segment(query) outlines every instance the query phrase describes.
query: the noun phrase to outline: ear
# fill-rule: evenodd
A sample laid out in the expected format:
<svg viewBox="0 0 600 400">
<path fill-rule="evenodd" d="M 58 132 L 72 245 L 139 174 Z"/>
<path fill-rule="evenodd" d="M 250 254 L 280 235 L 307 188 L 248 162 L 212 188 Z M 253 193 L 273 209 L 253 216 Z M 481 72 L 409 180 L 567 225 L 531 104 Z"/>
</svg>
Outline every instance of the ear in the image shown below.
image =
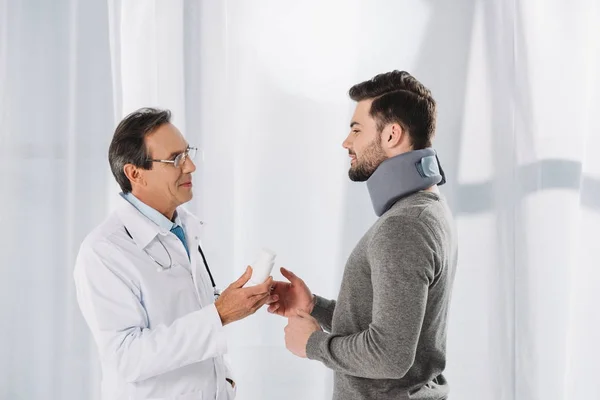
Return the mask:
<svg viewBox="0 0 600 400">
<path fill-rule="evenodd" d="M 382 140 L 384 147 L 389 149 L 394 148 L 400 145 L 405 139 L 407 135 L 403 128 L 397 123 L 392 123 L 385 127 L 383 131 L 382 130 L 383 135 Z"/>
<path fill-rule="evenodd" d="M 143 172 L 144 171 L 132 164 L 127 164 L 122 168 L 125 174 L 131 183 L 132 186 L 137 185 L 145 185 L 145 181 L 144 179 Z"/>
</svg>

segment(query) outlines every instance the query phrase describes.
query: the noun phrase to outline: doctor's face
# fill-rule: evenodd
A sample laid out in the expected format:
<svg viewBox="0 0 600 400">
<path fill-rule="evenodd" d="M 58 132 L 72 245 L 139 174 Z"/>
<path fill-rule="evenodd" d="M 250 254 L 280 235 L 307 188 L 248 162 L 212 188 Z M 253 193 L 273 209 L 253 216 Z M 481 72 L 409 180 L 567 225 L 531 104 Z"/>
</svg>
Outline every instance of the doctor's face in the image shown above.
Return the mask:
<svg viewBox="0 0 600 400">
<path fill-rule="evenodd" d="M 173 209 L 191 200 L 193 195 L 192 190 L 192 173 L 196 170 L 195 163 L 187 156 L 185 162 L 177 168 L 172 163 L 154 162 L 151 170 L 143 170 L 145 185 L 144 189 L 146 196 L 152 198 L 154 204 L 160 204 L 162 208 Z M 174 160 L 176 156 L 186 151 L 188 144 L 184 137 L 174 125 L 166 123 L 144 138 L 150 159 L 157 160 Z"/>
</svg>

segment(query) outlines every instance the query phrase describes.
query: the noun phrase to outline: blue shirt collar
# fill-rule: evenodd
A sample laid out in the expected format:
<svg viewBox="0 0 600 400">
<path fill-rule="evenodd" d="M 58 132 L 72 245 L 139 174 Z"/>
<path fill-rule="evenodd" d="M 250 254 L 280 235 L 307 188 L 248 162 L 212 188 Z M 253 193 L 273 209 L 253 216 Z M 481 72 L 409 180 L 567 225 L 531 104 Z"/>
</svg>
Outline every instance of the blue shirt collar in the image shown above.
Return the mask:
<svg viewBox="0 0 600 400">
<path fill-rule="evenodd" d="M 147 205 L 140 200 L 136 197 L 130 192 L 128 193 L 120 193 L 120 195 L 130 203 L 142 214 L 157 225 L 164 231 L 169 231 L 173 228 L 178 225 L 183 227 L 177 211 L 175 211 L 174 218 L 175 222 L 171 221 L 162 214 L 153 208 Z"/>
</svg>

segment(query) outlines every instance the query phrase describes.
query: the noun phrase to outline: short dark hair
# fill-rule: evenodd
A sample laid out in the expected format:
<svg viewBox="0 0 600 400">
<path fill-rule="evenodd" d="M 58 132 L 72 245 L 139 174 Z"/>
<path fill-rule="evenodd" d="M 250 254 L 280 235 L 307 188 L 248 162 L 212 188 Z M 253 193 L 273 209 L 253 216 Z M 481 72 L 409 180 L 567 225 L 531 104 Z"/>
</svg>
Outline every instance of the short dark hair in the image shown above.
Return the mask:
<svg viewBox="0 0 600 400">
<path fill-rule="evenodd" d="M 158 129 L 163 124 L 170 123 L 171 113 L 169 110 L 162 110 L 154 108 L 141 108 L 128 115 L 120 122 L 115 131 L 109 149 L 109 161 L 112 173 L 123 192 L 126 193 L 131 192 L 132 188 L 131 183 L 123 171 L 126 164 L 132 164 L 139 168 L 148 169 L 152 169 L 152 162 L 149 161 L 149 156 L 145 141 L 146 136 Z"/>
<path fill-rule="evenodd" d="M 368 99 L 373 99 L 370 111 L 370 115 L 376 120 L 379 133 L 387 125 L 391 123 L 398 123 L 409 135 L 412 145 L 415 150 L 431 147 L 435 132 L 436 118 L 436 104 L 429 89 L 407 72 L 395 70 L 394 71 L 377 75 L 372 79 L 353 86 L 349 91 L 350 98 L 356 102 Z"/>
</svg>

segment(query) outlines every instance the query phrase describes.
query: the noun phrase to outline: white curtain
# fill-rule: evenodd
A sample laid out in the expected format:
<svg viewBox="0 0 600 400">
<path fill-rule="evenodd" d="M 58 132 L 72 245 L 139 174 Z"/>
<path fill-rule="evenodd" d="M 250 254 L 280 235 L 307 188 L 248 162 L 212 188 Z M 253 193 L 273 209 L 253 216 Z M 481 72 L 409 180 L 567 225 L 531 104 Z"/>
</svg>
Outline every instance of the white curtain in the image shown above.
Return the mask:
<svg viewBox="0 0 600 400">
<path fill-rule="evenodd" d="M 100 374 L 95 349 L 75 302 L 72 269 L 80 241 L 111 210 L 117 189 L 108 168 L 107 150 L 114 127 L 123 116 L 142 105 L 171 108 L 175 123 L 200 149 L 195 196 L 188 207 L 205 221 L 207 256 L 220 286 L 225 286 L 240 275 L 263 245 L 278 252 L 278 264 L 297 272 L 316 293 L 335 298 L 348 252 L 375 219 L 364 184 L 350 183 L 347 178 L 348 158 L 341 146 L 354 107 L 346 94 L 349 87 L 378 73 L 405 68 L 432 89 L 439 106 L 436 146 L 449 181 L 442 189 L 455 212 L 460 237 L 460 257 L 450 316 L 447 375 L 451 386 L 451 399 L 477 400 L 600 399 L 596 362 L 600 357 L 600 315 L 594 300 L 600 288 L 596 235 L 600 212 L 600 129 L 595 117 L 600 109 L 600 5 L 597 0 L 504 0 L 500 1 L 362 0 L 329 1 L 157 0 L 34 1 L 0 0 L 0 170 L 2 174 L 0 288 L 0 399 L 97 399 Z M 230 356 L 239 386 L 238 399 L 330 399 L 333 374 L 318 363 L 293 357 L 283 346 L 283 320 L 260 311 L 254 317 L 228 326 Z"/>
<path fill-rule="evenodd" d="M 99 223 L 107 212 L 107 148 L 114 125 L 111 84 L 111 57 L 108 39 L 107 8 L 104 2 L 34 1 L 0 0 L 0 169 L 1 173 L 0 222 L 1 277 L 0 282 L 0 399 L 13 400 L 46 399 L 93 399 L 93 389 L 97 389 L 98 364 L 88 331 L 76 306 L 72 272 L 78 245 L 91 227 Z"/>
</svg>

